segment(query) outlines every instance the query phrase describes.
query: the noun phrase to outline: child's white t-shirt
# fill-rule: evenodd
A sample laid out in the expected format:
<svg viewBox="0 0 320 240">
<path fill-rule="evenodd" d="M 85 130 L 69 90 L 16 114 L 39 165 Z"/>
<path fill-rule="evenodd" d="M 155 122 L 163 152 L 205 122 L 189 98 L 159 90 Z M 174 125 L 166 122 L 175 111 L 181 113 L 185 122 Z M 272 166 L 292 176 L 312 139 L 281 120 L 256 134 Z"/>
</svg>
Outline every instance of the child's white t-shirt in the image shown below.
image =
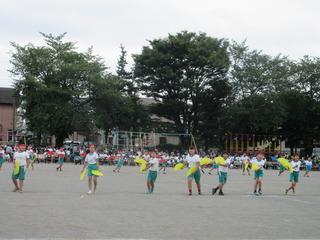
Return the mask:
<svg viewBox="0 0 320 240">
<path fill-rule="evenodd" d="M 200 162 L 200 158 L 199 155 L 195 154 L 196 155 L 190 156 L 189 153 L 186 157 L 186 160 L 188 163 L 189 168 L 197 166 L 196 165 L 196 163 Z"/>
<path fill-rule="evenodd" d="M 33 157 L 34 155 L 34 153 L 32 149 L 28 150 L 26 152 L 28 156 L 29 159 Z"/>
<path fill-rule="evenodd" d="M 157 158 L 150 158 L 149 163 L 153 165 L 149 168 L 149 170 L 154 171 L 158 171 L 159 167 L 159 159 Z"/>
<path fill-rule="evenodd" d="M 312 166 L 312 161 L 306 160 L 305 162 L 306 166 Z"/>
<path fill-rule="evenodd" d="M 242 156 L 241 159 L 242 163 L 244 164 L 249 162 L 250 158 L 247 156 Z"/>
<path fill-rule="evenodd" d="M 20 167 L 21 166 L 26 166 L 27 162 L 27 160 L 29 157 L 27 153 L 28 152 L 23 151 L 25 152 L 15 152 L 14 155 L 14 159 L 18 161 Z"/>
<path fill-rule="evenodd" d="M 65 152 L 63 151 L 57 150 L 56 153 L 57 154 L 59 158 L 64 158 L 65 156 Z"/>
<path fill-rule="evenodd" d="M 219 172 L 226 172 L 224 173 L 228 172 L 228 167 L 223 166 L 219 165 Z M 231 158 L 227 158 L 225 161 L 225 164 L 230 165 L 231 161 Z"/>
<path fill-rule="evenodd" d="M 261 160 L 259 161 L 258 159 L 254 158 L 252 161 L 252 163 L 257 164 L 260 169 L 263 170 L 263 168 L 265 164 L 265 160 Z"/>
<path fill-rule="evenodd" d="M 99 156 L 98 155 L 95 151 L 94 153 L 90 154 L 92 153 L 88 153 L 85 158 L 85 162 L 87 162 L 89 164 L 96 164 L 98 161 Z"/>
<path fill-rule="evenodd" d="M 292 164 L 293 171 L 298 172 L 300 171 L 301 161 L 300 160 L 298 161 L 294 162 L 296 161 L 291 161 L 291 166 Z"/>
</svg>

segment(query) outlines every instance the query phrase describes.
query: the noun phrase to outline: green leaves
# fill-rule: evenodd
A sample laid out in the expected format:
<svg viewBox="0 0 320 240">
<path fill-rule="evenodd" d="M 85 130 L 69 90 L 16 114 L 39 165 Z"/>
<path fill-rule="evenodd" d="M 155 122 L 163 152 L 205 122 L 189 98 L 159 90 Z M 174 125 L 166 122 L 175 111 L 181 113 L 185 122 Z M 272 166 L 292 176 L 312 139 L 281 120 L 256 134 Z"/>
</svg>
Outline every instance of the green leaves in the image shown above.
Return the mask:
<svg viewBox="0 0 320 240">
<path fill-rule="evenodd" d="M 65 34 L 57 36 L 43 34 L 46 45 L 42 46 L 35 46 L 31 44 L 23 46 L 13 43 L 14 51 L 11 59 L 12 67 L 11 72 L 16 79 L 15 85 L 19 103 L 24 117 L 27 121 L 29 130 L 39 134 L 46 134 L 59 136 L 58 145 L 61 145 L 65 137 L 74 131 L 79 130 L 92 129 L 92 113 L 95 107 L 91 104 L 93 97 L 94 89 L 93 85 L 99 80 L 108 78 L 109 77 L 105 71 L 106 67 L 99 56 L 94 56 L 91 49 L 84 53 L 77 52 L 74 43 L 62 41 Z"/>
<path fill-rule="evenodd" d="M 233 101 L 229 103 L 228 111 L 226 115 L 227 123 L 226 129 L 231 132 L 235 132 L 255 134 L 260 134 L 281 135 L 289 144 L 291 148 L 304 146 L 311 155 L 313 143 L 313 139 L 319 139 L 319 120 L 320 64 L 319 59 L 306 56 L 296 62 L 292 61 L 285 57 L 279 56 L 273 57 L 262 53 L 261 51 L 251 50 L 243 43 L 233 43 L 230 49 L 232 64 L 231 70 L 229 74 L 233 90 Z"/>
<path fill-rule="evenodd" d="M 198 34 L 184 31 L 174 35 L 169 35 L 167 38 L 150 41 L 150 45 L 143 47 L 142 54 L 134 56 L 135 65 L 134 74 L 138 83 L 142 93 L 155 99 L 158 103 L 153 109 L 155 113 L 175 122 L 175 131 L 183 132 L 187 131 L 197 133 L 199 129 L 200 116 L 203 110 L 202 105 L 208 100 L 201 97 L 211 92 L 216 91 L 216 86 L 224 88 L 228 85 L 225 78 L 229 65 L 229 60 L 227 52 L 228 43 L 223 39 L 210 38 L 203 33 Z M 222 80 L 223 86 L 215 83 Z"/>
<path fill-rule="evenodd" d="M 291 148 L 303 146 L 311 154 L 313 140 L 320 140 L 320 58 L 307 56 L 297 61 L 293 61 L 282 55 L 271 56 L 260 51 L 249 49 L 245 42 L 238 43 L 211 37 L 203 33 L 182 31 L 176 34 L 169 34 L 166 38 L 154 39 L 142 48 L 142 53 L 133 55 L 134 65 L 129 71 L 127 64 L 127 52 L 121 44 L 116 75 L 111 74 L 100 56 L 93 54 L 92 47 L 84 52 L 77 51 L 75 43 L 64 41 L 65 33 L 57 36 L 41 33 L 46 43 L 42 46 L 36 46 L 30 43 L 24 46 L 12 43 L 11 72 L 16 80 L 15 84 L 17 99 L 21 113 L 27 121 L 29 130 L 37 134 L 57 135 L 60 143 L 67 134 L 76 130 L 88 132 L 97 127 L 108 131 L 114 128 L 125 130 L 151 130 L 183 132 L 193 133 L 203 147 L 223 146 L 223 137 L 226 132 L 249 134 L 276 135 L 286 139 Z M 148 96 L 155 102 L 150 107 L 142 106 L 139 98 Z"/>
</svg>

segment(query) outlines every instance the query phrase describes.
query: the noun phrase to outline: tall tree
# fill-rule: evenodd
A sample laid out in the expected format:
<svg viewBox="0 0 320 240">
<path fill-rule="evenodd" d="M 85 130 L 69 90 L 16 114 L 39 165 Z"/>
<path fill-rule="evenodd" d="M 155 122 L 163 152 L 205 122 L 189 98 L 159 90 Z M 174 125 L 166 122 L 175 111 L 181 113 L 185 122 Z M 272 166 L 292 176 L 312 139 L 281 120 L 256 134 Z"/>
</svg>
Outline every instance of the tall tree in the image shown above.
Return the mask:
<svg viewBox="0 0 320 240">
<path fill-rule="evenodd" d="M 45 41 L 45 46 L 35 46 L 31 43 L 24 46 L 12 43 L 14 50 L 11 57 L 11 61 L 12 67 L 11 72 L 15 78 L 15 87 L 17 94 L 18 103 L 23 111 L 23 115 L 27 122 L 29 130 L 37 134 L 44 134 L 55 135 L 57 138 L 57 145 L 62 145 L 64 139 L 75 130 L 80 130 L 92 127 L 92 122 L 90 114 L 90 95 L 91 79 L 103 78 L 106 68 L 99 57 L 93 55 L 91 49 L 84 53 L 77 52 L 74 43 L 63 41 L 65 34 L 55 36 L 41 33 Z"/>
<path fill-rule="evenodd" d="M 303 58 L 298 61 L 295 65 L 294 72 L 294 82 L 296 89 L 306 94 L 313 99 L 317 101 L 320 101 L 320 58 L 316 57 L 304 56 Z"/>
<path fill-rule="evenodd" d="M 295 90 L 280 93 L 280 98 L 283 103 L 284 107 L 283 111 L 287 112 L 287 116 L 282 123 L 280 132 L 286 141 L 290 148 L 292 153 L 295 148 L 304 148 L 305 154 L 311 156 L 313 151 L 313 142 L 320 139 L 320 104 L 309 96 L 304 93 Z"/>
<path fill-rule="evenodd" d="M 110 74 L 105 78 L 96 80 L 92 89 L 93 96 L 91 104 L 94 112 L 94 117 L 96 124 L 97 128 L 104 129 L 107 133 L 114 128 L 121 130 L 136 130 L 142 126 L 147 129 L 148 125 L 148 116 L 144 114 L 144 110 L 133 101 L 132 98 L 121 94 L 123 84 L 122 79 L 116 76 Z"/>
<path fill-rule="evenodd" d="M 226 132 L 238 133 L 267 135 L 278 134 L 278 130 L 282 125 L 287 116 L 287 112 L 285 110 L 285 106 L 278 96 L 274 94 L 270 94 L 266 95 L 253 95 L 249 97 L 245 98 L 230 106 L 229 108 L 225 109 L 225 113 L 223 116 L 223 122 Z"/>
<path fill-rule="evenodd" d="M 256 50 L 250 50 L 245 42 L 239 43 L 233 42 L 229 49 L 232 62 L 231 68 L 229 74 L 233 89 L 235 99 L 243 99 L 249 96 L 260 94 L 265 94 L 281 92 L 292 88 L 293 84 L 291 80 L 292 76 L 292 67 L 293 63 L 286 57 L 279 55 L 275 57 L 264 54 L 260 51 Z"/>
<path fill-rule="evenodd" d="M 133 80 L 132 73 L 126 70 L 127 65 L 128 63 L 126 58 L 127 54 L 127 52 L 122 44 L 121 43 L 120 50 L 120 55 L 119 57 L 116 71 L 118 76 L 123 80 L 123 87 L 122 91 L 128 95 L 128 96 L 132 97 L 136 96 L 137 92 L 137 90 L 135 84 Z"/>
<path fill-rule="evenodd" d="M 149 46 L 144 46 L 141 54 L 134 55 L 134 63 L 135 61 L 134 73 L 142 93 L 156 100 L 157 104 L 153 107 L 153 112 L 174 122 L 176 131 L 184 133 L 187 132 L 197 134 L 200 128 L 201 116 L 206 109 L 202 106 L 211 100 L 204 97 L 219 91 L 228 86 L 226 75 L 229 65 L 229 60 L 227 50 L 228 46 L 228 42 L 223 39 L 212 38 L 203 33 L 198 34 L 190 32 L 184 31 L 174 35 L 170 35 L 166 38 L 153 40 L 149 42 Z"/>
<path fill-rule="evenodd" d="M 121 87 L 120 91 L 123 92 L 126 98 L 123 103 L 127 108 L 125 111 L 125 116 L 128 120 L 128 124 L 122 124 L 122 129 L 129 130 L 137 130 L 146 131 L 150 129 L 150 120 L 148 114 L 147 108 L 141 105 L 140 99 L 138 95 L 138 90 L 135 80 L 131 71 L 127 71 L 127 64 L 128 66 L 127 57 L 127 52 L 122 44 L 120 47 L 121 52 L 118 60 L 117 69 L 117 74 L 121 83 Z"/>
</svg>

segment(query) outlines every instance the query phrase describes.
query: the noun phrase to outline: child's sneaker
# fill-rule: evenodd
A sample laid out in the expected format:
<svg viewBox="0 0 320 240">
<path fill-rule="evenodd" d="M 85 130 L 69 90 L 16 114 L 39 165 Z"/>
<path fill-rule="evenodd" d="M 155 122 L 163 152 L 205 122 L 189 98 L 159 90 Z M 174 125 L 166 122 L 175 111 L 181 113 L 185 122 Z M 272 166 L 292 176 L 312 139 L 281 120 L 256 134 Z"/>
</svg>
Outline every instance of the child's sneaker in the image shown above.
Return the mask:
<svg viewBox="0 0 320 240">
<path fill-rule="evenodd" d="M 213 195 L 217 192 L 218 188 L 218 187 L 214 188 L 212 190 L 212 195 Z"/>
</svg>

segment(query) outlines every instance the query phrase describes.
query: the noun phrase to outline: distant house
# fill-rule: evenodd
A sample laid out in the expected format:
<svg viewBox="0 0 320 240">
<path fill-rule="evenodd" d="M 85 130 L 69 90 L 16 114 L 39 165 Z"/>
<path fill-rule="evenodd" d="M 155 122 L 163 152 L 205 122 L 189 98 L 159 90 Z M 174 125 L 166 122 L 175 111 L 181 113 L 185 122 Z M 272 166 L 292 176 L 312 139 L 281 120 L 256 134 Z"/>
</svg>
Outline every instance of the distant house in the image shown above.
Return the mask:
<svg viewBox="0 0 320 240">
<path fill-rule="evenodd" d="M 164 117 L 161 117 L 155 114 L 151 114 L 150 117 L 153 122 L 161 124 L 160 123 L 164 124 L 162 123 L 174 124 L 174 121 L 168 119 Z M 153 98 L 140 98 L 139 100 L 139 104 L 141 104 L 143 106 L 148 108 L 157 103 Z"/>
<path fill-rule="evenodd" d="M 0 143 L 5 144 L 14 142 L 14 134 L 16 130 L 16 108 L 14 94 L 14 89 L 12 88 L 0 88 Z"/>
</svg>

